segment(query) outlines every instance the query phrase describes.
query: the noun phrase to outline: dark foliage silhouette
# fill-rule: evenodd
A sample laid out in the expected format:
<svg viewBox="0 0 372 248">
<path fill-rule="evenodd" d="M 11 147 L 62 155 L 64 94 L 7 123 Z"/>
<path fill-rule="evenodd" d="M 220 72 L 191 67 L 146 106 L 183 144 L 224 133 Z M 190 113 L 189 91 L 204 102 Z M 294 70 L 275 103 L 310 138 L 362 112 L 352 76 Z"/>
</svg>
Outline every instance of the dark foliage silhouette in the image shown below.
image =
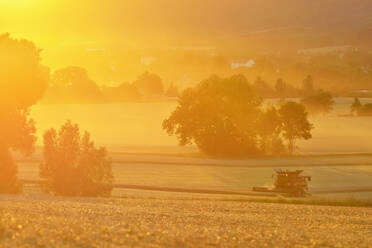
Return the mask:
<svg viewBox="0 0 372 248">
<path fill-rule="evenodd" d="M 133 82 L 134 86 L 144 95 L 148 97 L 150 97 L 154 95 L 160 95 L 164 93 L 164 89 L 162 80 L 161 79 L 158 75 L 147 72 L 146 72 L 140 76 L 137 80 Z"/>
<path fill-rule="evenodd" d="M 74 125 L 69 121 L 62 126 L 58 132 L 54 129 L 48 130 L 44 135 L 44 162 L 40 164 L 40 176 L 43 180 L 41 184 L 43 190 L 57 195 L 76 196 L 110 196 L 113 186 L 113 178 L 111 161 L 107 156 L 107 152 L 105 148 L 96 148 L 94 144 L 90 139 L 89 133 L 85 132 L 81 135 L 78 125 Z"/>
<path fill-rule="evenodd" d="M 33 153 L 34 144 L 36 139 L 35 134 L 36 130 L 33 120 L 29 118 L 29 107 L 37 102 L 44 92 L 48 81 L 49 70 L 45 67 L 41 65 L 40 51 L 31 41 L 12 39 L 8 34 L 0 35 L 0 193 L 16 193 L 20 192 L 22 188 L 17 176 L 17 167 L 11 156 L 11 151 L 19 151 L 26 155 Z"/>
<path fill-rule="evenodd" d="M 286 152 L 283 139 L 288 140 L 289 152 L 295 152 L 295 140 L 301 138 L 307 139 L 311 138 L 311 125 L 308 121 L 304 106 L 296 103 L 286 103 L 278 110 L 274 107 L 264 109 L 261 98 L 256 95 L 253 89 L 244 76 L 237 75 L 229 78 L 221 78 L 217 76 L 213 76 L 201 82 L 194 88 L 189 88 L 182 93 L 179 100 L 179 104 L 171 116 L 163 121 L 163 129 L 170 135 L 175 135 L 178 139 L 180 145 L 196 144 L 203 153 L 216 157 L 240 157 L 267 154 L 282 154 Z"/>
<path fill-rule="evenodd" d="M 163 122 L 163 127 L 170 135 L 174 134 L 178 137 L 180 145 L 195 143 L 204 153 L 215 156 L 240 156 L 259 153 L 256 144 L 255 122 L 258 118 L 261 101 L 254 93 L 253 89 L 248 83 L 244 76 L 239 75 L 225 79 L 214 76 L 202 82 L 194 88 L 190 88 L 184 91 L 181 96 L 179 101 L 179 105 L 169 118 Z"/>
<path fill-rule="evenodd" d="M 326 114 L 332 111 L 333 110 L 333 106 L 335 103 L 333 99 L 331 94 L 327 92 L 320 91 L 320 92 L 302 99 L 301 101 L 306 107 L 310 114 Z"/>
<path fill-rule="evenodd" d="M 59 103 L 103 103 L 103 96 L 101 91 L 95 82 L 91 80 L 86 70 L 80 67 L 71 66 L 63 69 L 58 70 L 54 72 L 51 78 L 51 85 L 46 94 L 45 99 L 46 102 Z"/>
<path fill-rule="evenodd" d="M 279 114 L 282 122 L 283 134 L 284 138 L 288 140 L 288 148 L 290 153 L 293 153 L 296 149 L 296 140 L 303 139 L 307 140 L 312 138 L 311 131 L 313 127 L 311 123 L 308 120 L 308 115 L 304 105 L 294 102 L 287 102 L 279 108 Z"/>
</svg>

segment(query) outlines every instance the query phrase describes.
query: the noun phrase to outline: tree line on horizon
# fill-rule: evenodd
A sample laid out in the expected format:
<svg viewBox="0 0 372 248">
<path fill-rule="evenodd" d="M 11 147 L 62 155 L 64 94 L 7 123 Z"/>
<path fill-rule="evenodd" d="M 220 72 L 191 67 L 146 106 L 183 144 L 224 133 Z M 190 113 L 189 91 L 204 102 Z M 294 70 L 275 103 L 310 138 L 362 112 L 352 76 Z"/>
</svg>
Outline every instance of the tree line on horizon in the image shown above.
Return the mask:
<svg viewBox="0 0 372 248">
<path fill-rule="evenodd" d="M 81 47 L 77 55 L 71 51 L 64 51 L 67 53 L 71 52 L 73 57 L 91 73 L 95 81 L 101 84 L 109 82 L 130 82 L 136 79 L 141 72 L 145 71 L 156 72 L 166 83 L 173 82 L 179 87 L 188 87 L 194 85 L 210 75 L 215 74 L 226 77 L 236 74 L 243 74 L 252 84 L 260 76 L 273 87 L 278 79 L 281 78 L 294 87 L 299 87 L 306 76 L 311 74 L 316 81 L 316 86 L 330 92 L 335 96 L 341 97 L 360 96 L 372 96 L 372 87 L 370 83 L 372 79 L 372 55 L 369 50 L 353 47 L 336 46 L 330 48 L 329 52 L 325 47 L 320 53 L 312 52 L 309 46 L 309 52 L 298 52 L 294 50 L 290 52 L 281 51 L 280 53 L 273 51 L 245 50 L 247 44 L 234 45 L 234 50 L 225 49 L 224 43 L 213 50 L 204 49 L 194 50 L 180 47 L 172 49 L 164 49 L 154 48 L 145 52 L 139 50 L 121 49 L 117 47 L 107 47 L 106 58 L 102 60 L 102 54 L 95 52 L 87 52 L 85 47 Z M 157 60 L 150 65 L 142 64 L 141 59 L 146 55 Z M 234 63 L 243 65 L 248 61 L 254 61 L 253 65 L 249 66 L 233 67 Z M 362 92 L 362 90 L 369 90 L 369 92 Z"/>
<path fill-rule="evenodd" d="M 100 87 L 89 77 L 88 73 L 84 68 L 71 66 L 54 72 L 51 76 L 49 85 L 41 102 L 46 103 L 118 103 L 148 101 L 163 101 L 176 100 L 180 94 L 179 90 L 172 82 L 166 90 L 162 80 L 157 74 L 146 72 L 139 76 L 138 79 L 130 83 L 123 83 L 117 86 L 104 86 Z M 301 87 L 297 88 L 285 82 L 283 79 L 279 78 L 273 88 L 264 80 L 259 76 L 251 86 L 259 96 L 266 99 L 273 98 L 301 98 L 303 103 L 308 107 L 310 113 L 327 113 L 331 111 L 333 103 L 331 94 L 320 89 L 315 88 L 312 76 L 310 74 L 304 79 Z"/>
<path fill-rule="evenodd" d="M 45 103 L 78 103 L 85 104 L 94 103 L 112 103 L 135 102 L 143 100 L 163 100 L 178 96 L 178 89 L 172 82 L 167 89 L 165 87 L 163 81 L 157 74 L 146 72 L 139 76 L 136 80 L 131 83 L 123 83 L 116 86 L 104 86 L 100 87 L 89 77 L 88 73 L 83 67 L 71 66 L 60 70 L 58 70 L 51 74 L 49 86 L 46 90 L 45 95 L 41 101 Z"/>
</svg>

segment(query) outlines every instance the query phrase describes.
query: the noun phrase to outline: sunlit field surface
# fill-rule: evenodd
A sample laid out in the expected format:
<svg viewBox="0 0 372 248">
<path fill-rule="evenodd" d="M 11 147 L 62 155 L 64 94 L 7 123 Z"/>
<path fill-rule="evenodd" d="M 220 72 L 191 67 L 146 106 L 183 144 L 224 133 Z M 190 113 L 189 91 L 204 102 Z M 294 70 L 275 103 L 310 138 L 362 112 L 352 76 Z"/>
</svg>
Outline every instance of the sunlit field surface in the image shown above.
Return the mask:
<svg viewBox="0 0 372 248">
<path fill-rule="evenodd" d="M 38 144 L 42 143 L 42 135 L 44 131 L 52 127 L 57 128 L 67 120 L 80 124 L 82 129 L 90 131 L 95 140 L 98 144 L 108 146 L 111 150 L 131 152 L 162 153 L 184 153 L 197 152 L 194 147 L 182 148 L 177 147 L 177 141 L 175 137 L 169 137 L 161 127 L 163 120 L 168 117 L 178 104 L 174 102 L 164 103 L 141 103 L 88 105 L 33 105 L 31 114 L 37 124 L 39 138 Z M 352 98 L 337 98 L 333 113 L 325 116 L 314 116 L 310 118 L 315 127 L 313 131 L 313 139 L 303 142 L 299 142 L 299 152 L 307 154 L 316 153 L 372 153 L 372 117 L 340 117 L 339 115 L 349 114 Z M 362 103 L 372 102 L 372 99 L 361 99 Z"/>
<path fill-rule="evenodd" d="M 369 247 L 372 242 L 371 228 L 372 222 L 372 208 L 315 206 L 257 203 L 216 199 L 210 199 L 183 197 L 172 197 L 163 195 L 149 196 L 138 194 L 123 197 L 105 199 L 38 196 L 0 196 L 0 246 L 5 247 Z"/>
<path fill-rule="evenodd" d="M 372 0 L 286 0 L 151 0 L 0 0 L 0 248 L 114 248 L 118 247 L 171 248 L 228 248 L 372 248 L 372 14 Z"/>
</svg>

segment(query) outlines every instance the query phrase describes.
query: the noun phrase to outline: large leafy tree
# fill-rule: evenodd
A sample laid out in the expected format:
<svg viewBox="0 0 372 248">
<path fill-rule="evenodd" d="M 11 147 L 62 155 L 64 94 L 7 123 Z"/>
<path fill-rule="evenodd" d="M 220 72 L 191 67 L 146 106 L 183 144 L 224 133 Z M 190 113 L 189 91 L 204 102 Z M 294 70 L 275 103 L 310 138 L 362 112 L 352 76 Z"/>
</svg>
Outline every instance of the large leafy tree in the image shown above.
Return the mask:
<svg viewBox="0 0 372 248">
<path fill-rule="evenodd" d="M 53 193 L 57 195 L 78 196 L 109 196 L 113 188 L 113 179 L 111 159 L 107 157 L 107 152 L 105 148 L 96 148 L 94 144 L 91 140 L 88 131 L 81 135 L 78 125 L 74 125 L 69 121 L 62 126 L 58 132 L 54 129 L 47 130 L 44 136 L 44 161 L 40 166 L 40 177 L 44 179 L 42 183 L 43 189 L 47 192 Z"/>
<path fill-rule="evenodd" d="M 213 76 L 197 85 L 196 87 L 185 90 L 180 97 L 178 106 L 168 119 L 164 120 L 163 127 L 170 135 L 176 135 L 179 141 L 180 145 L 196 144 L 202 152 L 215 156 L 245 156 L 259 153 L 257 146 L 257 133 L 256 129 L 257 121 L 260 111 L 261 99 L 257 97 L 244 76 L 238 75 L 228 78 L 221 78 L 217 76 Z"/>
<path fill-rule="evenodd" d="M 296 140 L 301 139 L 307 140 L 312 138 L 311 130 L 313 129 L 313 125 L 309 122 L 307 113 L 304 105 L 294 102 L 290 101 L 281 106 L 279 110 L 279 114 L 282 124 L 283 134 L 284 138 L 288 140 L 288 148 L 290 153 L 294 152 L 296 148 Z"/>
<path fill-rule="evenodd" d="M 164 93 L 164 88 L 162 80 L 157 74 L 153 74 L 148 72 L 146 72 L 140 76 L 137 80 L 133 82 L 134 86 L 141 92 L 146 96 L 159 95 Z"/>
<path fill-rule="evenodd" d="M 264 154 L 268 154 L 275 155 L 280 154 L 285 152 L 285 147 L 281 136 L 283 128 L 283 121 L 280 116 L 277 109 L 273 106 L 269 107 L 260 114 L 257 127 L 257 131 L 260 139 L 259 140 L 260 148 Z"/>
<path fill-rule="evenodd" d="M 262 104 L 262 99 L 258 97 L 244 76 L 238 75 L 228 78 L 221 78 L 217 76 L 213 76 L 199 83 L 196 87 L 185 90 L 179 98 L 179 104 L 169 117 L 163 121 L 163 128 L 170 135 L 176 135 L 180 145 L 196 144 L 201 151 L 209 155 L 217 157 L 225 156 L 234 157 L 240 157 L 263 154 L 268 155 L 277 155 L 285 153 L 287 150 L 284 145 L 284 139 L 288 140 L 288 150 L 293 153 L 296 140 L 301 138 L 310 140 L 312 126 L 309 122 L 307 114 L 303 105 L 293 102 L 284 102 L 279 109 Z"/>
<path fill-rule="evenodd" d="M 33 147 L 36 139 L 35 134 L 36 130 L 33 120 L 29 118 L 29 108 L 39 100 L 43 93 L 47 85 L 49 72 L 47 68 L 41 65 L 40 50 L 32 42 L 25 40 L 17 40 L 10 37 L 9 34 L 0 35 L 0 193 L 18 193 L 21 189 L 17 176 L 17 167 L 11 156 L 11 151 L 19 151 L 25 154 L 29 154 L 33 151 Z"/>
</svg>

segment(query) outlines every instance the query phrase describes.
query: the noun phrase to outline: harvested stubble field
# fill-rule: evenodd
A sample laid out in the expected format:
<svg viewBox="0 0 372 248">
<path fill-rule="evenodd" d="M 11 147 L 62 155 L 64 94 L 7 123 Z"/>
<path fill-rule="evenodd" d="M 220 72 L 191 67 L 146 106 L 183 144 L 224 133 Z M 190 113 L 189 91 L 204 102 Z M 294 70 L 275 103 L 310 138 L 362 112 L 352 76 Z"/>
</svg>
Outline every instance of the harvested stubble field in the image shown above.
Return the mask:
<svg viewBox="0 0 372 248">
<path fill-rule="evenodd" d="M 344 155 L 312 156 L 280 158 L 263 158 L 240 160 L 228 160 L 172 156 L 166 155 L 131 154 L 115 152 L 110 154 L 114 162 L 113 167 L 116 184 L 145 186 L 146 187 L 156 187 L 177 188 L 195 190 L 230 191 L 246 193 L 251 190 L 253 186 L 271 186 L 273 182 L 272 174 L 274 169 L 305 170 L 304 174 L 312 177 L 310 184 L 310 192 L 315 196 L 322 197 L 327 192 L 326 198 L 353 198 L 372 201 L 372 155 Z M 40 150 L 27 160 L 18 156 L 19 174 L 20 178 L 26 180 L 40 180 L 38 168 L 42 159 Z"/>
<path fill-rule="evenodd" d="M 127 193 L 127 197 L 102 199 L 55 197 L 42 195 L 22 196 L 0 196 L 0 247 L 372 247 L 372 208 L 314 206 L 262 203 L 217 199 L 206 199 L 169 195 Z"/>
</svg>

